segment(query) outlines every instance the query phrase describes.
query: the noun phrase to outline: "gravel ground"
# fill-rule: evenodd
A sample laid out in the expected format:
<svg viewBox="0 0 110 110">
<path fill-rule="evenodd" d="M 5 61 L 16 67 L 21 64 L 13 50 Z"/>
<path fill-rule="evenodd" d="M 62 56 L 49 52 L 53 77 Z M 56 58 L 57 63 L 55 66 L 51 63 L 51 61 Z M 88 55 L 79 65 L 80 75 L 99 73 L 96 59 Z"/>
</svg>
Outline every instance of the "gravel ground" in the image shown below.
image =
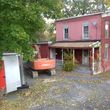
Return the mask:
<svg viewBox="0 0 110 110">
<path fill-rule="evenodd" d="M 95 75 L 93 76 L 89 74 L 85 74 L 73 72 L 69 72 L 57 71 L 57 75 L 55 76 L 39 76 L 41 77 L 35 79 L 31 79 L 28 75 L 28 77 L 26 77 L 28 84 L 29 82 L 30 87 L 29 89 L 21 90 L 14 92 L 4 96 L 1 100 L 0 98 L 0 110 L 110 110 L 110 72 L 104 73 L 99 75 Z"/>
</svg>

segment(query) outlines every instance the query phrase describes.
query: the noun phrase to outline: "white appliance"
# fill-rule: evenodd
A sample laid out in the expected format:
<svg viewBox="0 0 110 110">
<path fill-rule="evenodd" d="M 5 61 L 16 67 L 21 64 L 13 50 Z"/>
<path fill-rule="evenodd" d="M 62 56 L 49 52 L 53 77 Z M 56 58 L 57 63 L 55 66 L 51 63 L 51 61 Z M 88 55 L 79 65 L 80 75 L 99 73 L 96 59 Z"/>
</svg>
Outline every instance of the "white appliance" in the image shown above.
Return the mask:
<svg viewBox="0 0 110 110">
<path fill-rule="evenodd" d="M 21 82 L 20 69 L 19 58 L 19 54 L 15 53 L 4 53 L 3 56 L 4 63 L 5 67 L 4 65 L 5 69 L 5 76 L 6 80 L 5 78 L 6 82 L 6 93 L 13 92 L 11 91 L 16 91 L 18 87 L 21 87 L 22 86 Z"/>
</svg>

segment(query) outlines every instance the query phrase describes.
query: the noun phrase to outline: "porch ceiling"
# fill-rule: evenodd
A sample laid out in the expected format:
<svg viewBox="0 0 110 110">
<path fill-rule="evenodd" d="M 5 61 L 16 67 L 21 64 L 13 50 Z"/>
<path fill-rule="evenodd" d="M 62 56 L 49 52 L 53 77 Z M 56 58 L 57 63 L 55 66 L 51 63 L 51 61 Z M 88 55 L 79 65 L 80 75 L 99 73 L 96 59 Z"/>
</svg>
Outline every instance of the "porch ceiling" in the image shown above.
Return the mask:
<svg viewBox="0 0 110 110">
<path fill-rule="evenodd" d="M 51 45 L 50 46 L 50 47 L 55 48 L 92 48 L 92 46 L 95 42 L 96 43 L 96 41 L 94 42 L 57 42 Z"/>
</svg>

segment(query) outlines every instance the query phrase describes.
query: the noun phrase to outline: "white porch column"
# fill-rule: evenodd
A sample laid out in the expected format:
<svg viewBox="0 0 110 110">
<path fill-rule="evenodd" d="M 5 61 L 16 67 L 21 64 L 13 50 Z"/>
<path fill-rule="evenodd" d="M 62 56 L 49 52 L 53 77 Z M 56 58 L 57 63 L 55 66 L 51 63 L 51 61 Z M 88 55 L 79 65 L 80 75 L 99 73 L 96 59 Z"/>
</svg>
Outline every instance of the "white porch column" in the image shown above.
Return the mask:
<svg viewBox="0 0 110 110">
<path fill-rule="evenodd" d="M 75 61 L 75 50 L 73 48 L 73 65 Z"/>
<path fill-rule="evenodd" d="M 95 66 L 94 63 L 95 65 L 94 56 L 94 52 L 95 48 L 93 46 L 92 49 L 92 71 L 94 75 L 95 73 Z"/>
<path fill-rule="evenodd" d="M 63 48 L 62 50 L 62 64 L 63 66 L 64 57 L 63 52 Z"/>
</svg>

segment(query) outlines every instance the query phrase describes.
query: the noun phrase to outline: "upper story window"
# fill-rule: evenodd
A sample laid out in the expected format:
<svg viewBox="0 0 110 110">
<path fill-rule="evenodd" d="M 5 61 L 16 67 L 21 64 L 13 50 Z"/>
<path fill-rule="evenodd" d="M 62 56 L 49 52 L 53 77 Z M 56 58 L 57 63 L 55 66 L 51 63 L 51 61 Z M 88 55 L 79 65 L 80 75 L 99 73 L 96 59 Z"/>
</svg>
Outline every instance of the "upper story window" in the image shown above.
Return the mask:
<svg viewBox="0 0 110 110">
<path fill-rule="evenodd" d="M 69 30 L 67 26 L 65 26 L 64 29 L 64 39 L 68 39 L 69 37 L 69 31 L 68 33 Z"/>
<path fill-rule="evenodd" d="M 105 23 L 105 37 L 108 38 L 109 38 L 109 22 L 107 20 Z"/>
<path fill-rule="evenodd" d="M 108 60 L 109 52 L 109 44 L 105 44 L 105 45 L 104 58 L 106 60 Z"/>
<path fill-rule="evenodd" d="M 82 35 L 83 39 L 89 39 L 89 26 L 88 21 L 87 23 L 83 23 L 83 31 Z"/>
</svg>

